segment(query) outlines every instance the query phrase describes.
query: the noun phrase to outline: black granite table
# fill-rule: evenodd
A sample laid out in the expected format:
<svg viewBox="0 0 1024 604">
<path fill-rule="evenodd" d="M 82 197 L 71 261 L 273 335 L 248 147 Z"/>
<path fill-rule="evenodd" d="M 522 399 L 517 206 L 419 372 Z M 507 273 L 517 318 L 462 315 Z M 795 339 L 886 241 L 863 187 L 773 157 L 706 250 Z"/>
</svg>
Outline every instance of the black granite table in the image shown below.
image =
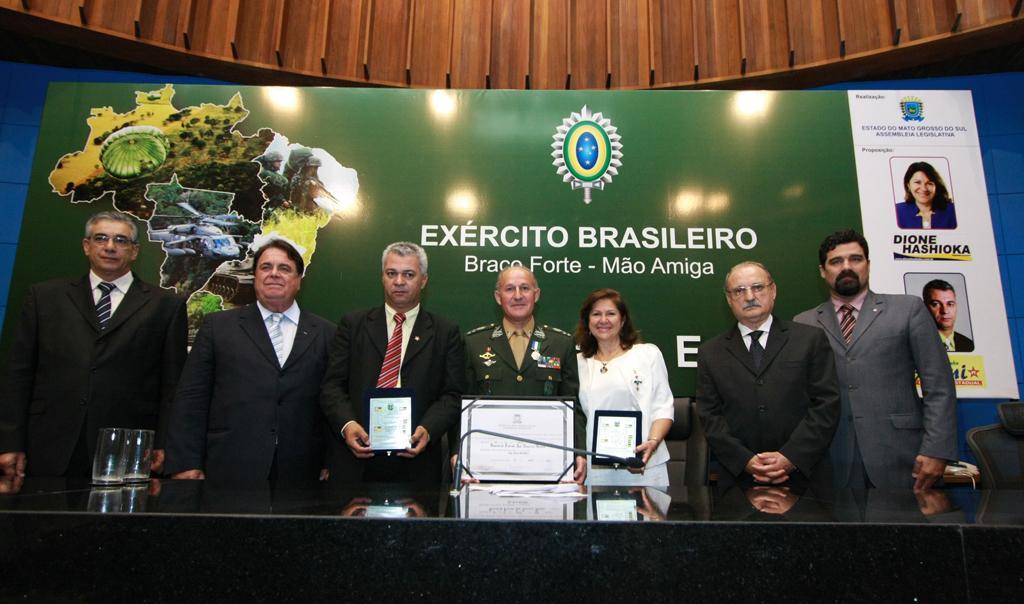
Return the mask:
<svg viewBox="0 0 1024 604">
<path fill-rule="evenodd" d="M 500 497 L 485 490 L 464 491 L 456 498 L 443 489 L 407 489 L 377 485 L 355 488 L 330 484 L 282 485 L 230 485 L 196 481 L 157 481 L 138 487 L 94 490 L 82 482 L 36 478 L 26 480 L 17 494 L 0 494 L 0 601 L 153 601 L 214 600 L 385 602 L 397 600 L 504 601 L 673 601 L 717 598 L 746 601 L 1021 601 L 1024 590 L 1024 491 L 977 491 L 962 486 L 924 493 L 875 491 L 846 492 L 681 488 L 668 490 L 595 488 L 584 496 Z"/>
</svg>

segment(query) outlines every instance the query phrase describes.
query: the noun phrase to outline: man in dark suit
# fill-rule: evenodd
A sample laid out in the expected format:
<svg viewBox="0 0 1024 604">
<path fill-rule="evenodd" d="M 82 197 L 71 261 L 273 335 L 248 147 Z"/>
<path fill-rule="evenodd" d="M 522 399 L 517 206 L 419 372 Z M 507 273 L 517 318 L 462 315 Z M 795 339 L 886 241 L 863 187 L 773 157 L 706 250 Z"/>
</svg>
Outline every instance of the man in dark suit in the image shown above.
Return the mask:
<svg viewBox="0 0 1024 604">
<path fill-rule="evenodd" d="M 763 484 L 822 483 L 829 480 L 828 447 L 838 422 L 839 396 L 833 354 L 822 331 L 772 317 L 777 288 L 765 266 L 755 262 L 745 262 L 732 268 L 726 278 L 726 298 L 739 324 L 700 346 L 698 361 L 697 408 L 713 453 L 728 475 L 722 479 Z"/>
<path fill-rule="evenodd" d="M 328 467 L 332 479 L 353 482 L 408 482 L 439 483 L 442 475 L 442 435 L 459 421 L 461 395 L 464 389 L 465 350 L 457 324 L 421 308 L 420 297 L 428 279 L 426 254 L 416 243 L 396 242 L 386 247 L 382 257 L 382 280 L 385 298 L 385 305 L 349 313 L 342 318 L 330 350 L 330 358 L 321 393 L 321 404 L 334 436 L 328 443 Z M 396 455 L 375 454 L 366 428 L 368 421 L 364 397 L 367 391 L 377 388 L 399 387 L 413 390 L 412 425 L 416 426 L 409 440 L 409 447 Z"/>
<path fill-rule="evenodd" d="M 928 282 L 923 288 L 922 297 L 933 318 L 941 340 L 947 352 L 973 352 L 975 347 L 973 340 L 955 330 L 958 311 L 957 297 L 954 287 L 949 282 L 939 279 L 935 279 Z"/>
<path fill-rule="evenodd" d="M 257 302 L 241 308 L 207 315 L 184 369 L 171 413 L 167 451 L 167 471 L 177 478 L 208 479 L 226 481 L 296 481 L 316 480 L 323 466 L 323 444 L 326 427 L 318 405 L 319 385 L 326 367 L 327 351 L 335 327 L 331 322 L 300 308 L 295 300 L 304 271 L 303 257 L 293 245 L 282 239 L 272 239 L 257 250 L 254 257 L 254 286 Z"/>
<path fill-rule="evenodd" d="M 867 241 L 856 231 L 846 230 L 828 235 L 819 248 L 819 272 L 831 291 L 831 299 L 795 317 L 795 321 L 824 329 L 835 356 L 842 398 L 841 420 L 830 451 L 836 467 L 836 486 L 860 490 L 866 487 L 928 489 L 943 474 L 947 461 L 958 458 L 956 419 L 956 391 L 946 351 L 940 341 L 933 321 L 921 299 L 914 296 L 876 294 L 870 290 L 868 281 L 870 268 Z M 924 397 L 918 395 L 915 376 L 919 376 Z"/>
<path fill-rule="evenodd" d="M 130 269 L 139 251 L 137 226 L 127 214 L 111 211 L 95 214 L 86 222 L 83 250 L 90 263 L 90 273 L 80 279 L 47 281 L 32 286 L 26 296 L 8 360 L 6 383 L 0 393 L 0 471 L 5 475 L 89 477 L 99 428 L 108 426 L 157 429 L 153 470 L 161 470 L 167 413 L 186 353 L 186 318 L 184 300 L 135 276 Z"/>
</svg>

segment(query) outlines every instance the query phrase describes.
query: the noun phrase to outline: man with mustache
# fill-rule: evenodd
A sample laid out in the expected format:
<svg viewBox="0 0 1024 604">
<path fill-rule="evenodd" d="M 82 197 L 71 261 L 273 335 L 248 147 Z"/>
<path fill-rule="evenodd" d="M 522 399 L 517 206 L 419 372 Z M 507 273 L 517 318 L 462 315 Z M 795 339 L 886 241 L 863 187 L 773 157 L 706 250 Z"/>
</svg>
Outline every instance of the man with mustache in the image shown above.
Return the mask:
<svg viewBox="0 0 1024 604">
<path fill-rule="evenodd" d="M 831 483 L 828 448 L 836 427 L 839 411 L 839 394 L 832 351 L 822 331 L 772 316 L 777 291 L 770 273 L 761 263 L 747 261 L 734 266 L 726 276 L 725 289 L 726 299 L 738 323 L 723 334 L 709 340 L 700 347 L 698 358 L 697 409 L 713 453 L 723 469 L 719 474 L 719 485 L 803 485 Z"/>
<path fill-rule="evenodd" d="M 870 266 L 866 239 L 854 230 L 842 230 L 827 236 L 819 248 L 819 273 L 831 290 L 830 300 L 797 316 L 795 321 L 823 328 L 835 354 L 842 399 L 841 419 L 831 449 L 837 487 L 859 489 L 871 487 L 929 489 L 943 473 L 947 461 L 957 459 L 956 392 L 948 359 L 931 316 L 920 299 L 913 296 L 878 294 L 870 290 L 868 281 Z M 914 374 L 919 375 L 923 398 L 918 395 Z"/>
</svg>

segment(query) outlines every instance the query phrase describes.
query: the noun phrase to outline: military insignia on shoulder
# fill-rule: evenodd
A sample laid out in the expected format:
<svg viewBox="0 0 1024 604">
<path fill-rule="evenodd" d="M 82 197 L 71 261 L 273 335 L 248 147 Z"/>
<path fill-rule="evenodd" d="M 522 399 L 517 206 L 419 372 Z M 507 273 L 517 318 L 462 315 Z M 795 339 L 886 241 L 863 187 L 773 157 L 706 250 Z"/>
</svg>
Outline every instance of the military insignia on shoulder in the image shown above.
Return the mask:
<svg viewBox="0 0 1024 604">
<path fill-rule="evenodd" d="M 559 328 L 548 325 L 544 325 L 544 328 L 567 337 L 572 338 L 572 334 L 569 333 Z"/>
<path fill-rule="evenodd" d="M 467 332 L 466 335 L 471 335 L 493 328 L 495 324 L 491 323 L 492 324 L 487 324 L 479 326 Z"/>
</svg>

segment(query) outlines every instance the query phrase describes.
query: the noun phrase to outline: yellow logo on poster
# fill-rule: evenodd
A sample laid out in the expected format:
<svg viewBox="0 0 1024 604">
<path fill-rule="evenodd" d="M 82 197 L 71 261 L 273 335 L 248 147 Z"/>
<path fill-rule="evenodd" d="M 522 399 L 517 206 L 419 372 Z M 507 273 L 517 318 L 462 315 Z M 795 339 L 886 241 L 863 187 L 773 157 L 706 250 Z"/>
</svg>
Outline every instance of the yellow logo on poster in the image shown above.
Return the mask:
<svg viewBox="0 0 1024 604">
<path fill-rule="evenodd" d="M 984 357 L 980 355 L 949 353 L 950 365 L 956 388 L 988 388 L 984 365 Z M 915 371 L 915 384 L 920 395 L 921 389 L 921 382 L 920 377 Z"/>
<path fill-rule="evenodd" d="M 984 357 L 980 355 L 951 353 L 949 357 L 951 368 L 956 386 L 959 388 L 987 388 L 987 381 L 984 366 Z"/>
</svg>

